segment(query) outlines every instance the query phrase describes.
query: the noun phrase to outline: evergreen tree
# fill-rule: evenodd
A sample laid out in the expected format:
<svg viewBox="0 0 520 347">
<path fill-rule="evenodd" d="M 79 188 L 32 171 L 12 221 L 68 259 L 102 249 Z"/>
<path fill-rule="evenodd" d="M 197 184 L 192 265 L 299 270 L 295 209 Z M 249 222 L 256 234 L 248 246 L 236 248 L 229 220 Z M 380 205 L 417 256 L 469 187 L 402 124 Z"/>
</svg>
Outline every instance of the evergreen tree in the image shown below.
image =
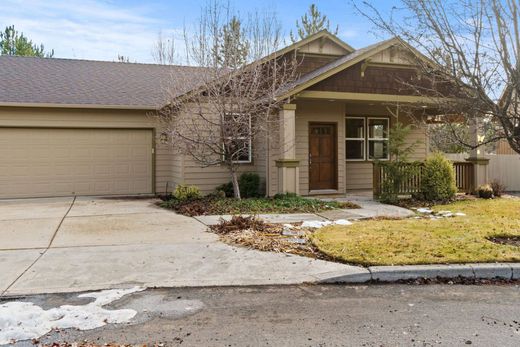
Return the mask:
<svg viewBox="0 0 520 347">
<path fill-rule="evenodd" d="M 52 50 L 46 53 L 42 44 L 39 45 L 35 44 L 21 33 L 15 30 L 14 26 L 7 26 L 4 31 L 5 32 L 0 32 L 0 55 L 34 56 L 37 57 L 53 57 L 54 51 Z"/>
<path fill-rule="evenodd" d="M 237 68 L 247 63 L 247 61 L 249 50 L 249 43 L 245 36 L 246 36 L 238 18 L 234 16 L 229 22 L 222 27 L 220 36 L 217 42 L 214 54 L 217 65 L 221 67 Z"/>
<path fill-rule="evenodd" d="M 330 22 L 327 17 L 320 12 L 315 4 L 311 4 L 308 13 L 304 14 L 301 18 L 301 23 L 297 19 L 296 24 L 297 31 L 296 36 L 291 30 L 290 35 L 292 43 L 296 42 L 318 32 L 324 29 L 330 30 Z M 336 26 L 336 29 L 332 33 L 335 35 L 337 35 L 340 26 Z"/>
</svg>

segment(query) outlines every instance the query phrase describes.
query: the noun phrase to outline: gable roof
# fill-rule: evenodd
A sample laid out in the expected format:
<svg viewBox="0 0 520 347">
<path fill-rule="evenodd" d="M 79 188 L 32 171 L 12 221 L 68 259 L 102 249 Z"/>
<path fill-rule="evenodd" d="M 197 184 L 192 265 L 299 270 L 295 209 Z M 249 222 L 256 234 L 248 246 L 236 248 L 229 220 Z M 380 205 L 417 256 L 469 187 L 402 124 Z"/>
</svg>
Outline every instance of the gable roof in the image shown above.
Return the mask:
<svg viewBox="0 0 520 347">
<path fill-rule="evenodd" d="M 342 48 L 349 53 L 355 52 L 355 49 L 325 29 L 322 30 L 303 39 L 281 49 L 269 55 L 262 59 L 263 61 L 272 59 L 272 58 L 281 56 L 287 53 L 298 49 L 316 40 L 321 39 L 329 39 L 337 45 Z"/>
<path fill-rule="evenodd" d="M 158 108 L 165 104 L 168 97 L 166 89 L 174 80 L 183 81 L 183 85 L 175 89 L 181 91 L 188 90 L 196 87 L 205 69 L 199 67 L 128 63 L 50 58 L 23 57 L 11 56 L 0 56 L 0 106 L 36 106 L 77 107 L 145 109 L 153 109 Z M 172 74 L 185 76 L 190 78 L 172 78 Z"/>
<path fill-rule="evenodd" d="M 325 29 L 322 30 L 303 39 L 283 48 L 257 60 L 250 63 L 250 65 L 261 64 L 270 60 L 278 58 L 290 52 L 296 51 L 308 44 L 317 40 L 324 39 L 328 39 L 342 49 L 349 53 L 355 52 L 355 49 Z M 185 97 L 193 93 L 196 93 L 205 87 L 204 85 L 200 84 L 195 86 L 180 93 L 177 93 L 177 97 Z M 224 70 L 221 71 L 222 76 L 228 76 L 228 73 L 235 73 Z M 216 74 L 220 76 L 220 72 Z"/>
<path fill-rule="evenodd" d="M 280 99 L 284 99 L 293 95 L 349 67 L 354 65 L 379 52 L 401 42 L 397 37 L 396 37 L 373 44 L 353 52 L 329 63 L 309 73 L 304 75 L 286 87 L 280 97 Z"/>
<path fill-rule="evenodd" d="M 202 84 L 207 68 L 188 66 L 176 66 L 67 59 L 5 56 L 0 57 L 0 106 L 40 106 L 92 108 L 151 109 L 157 109 L 168 103 L 168 89 L 177 91 L 175 96 L 180 96 L 193 91 Z M 395 44 L 400 44 L 410 49 L 415 55 L 422 55 L 396 37 L 356 50 L 326 30 L 323 30 L 267 56 L 259 61 L 269 60 L 299 49 L 312 42 L 322 39 L 329 40 L 348 53 L 329 63 L 301 77 L 285 87 L 280 95 L 280 100 L 289 97 Z"/>
</svg>

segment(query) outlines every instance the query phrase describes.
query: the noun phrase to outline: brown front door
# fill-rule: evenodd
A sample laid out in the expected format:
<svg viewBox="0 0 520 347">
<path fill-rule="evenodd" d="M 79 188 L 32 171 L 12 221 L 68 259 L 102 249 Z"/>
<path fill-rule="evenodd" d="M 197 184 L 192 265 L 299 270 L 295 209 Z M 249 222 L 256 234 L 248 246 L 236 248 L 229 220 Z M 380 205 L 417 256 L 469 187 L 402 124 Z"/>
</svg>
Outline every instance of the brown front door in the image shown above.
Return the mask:
<svg viewBox="0 0 520 347">
<path fill-rule="evenodd" d="M 309 123 L 309 190 L 337 189 L 337 125 L 332 123 Z"/>
</svg>

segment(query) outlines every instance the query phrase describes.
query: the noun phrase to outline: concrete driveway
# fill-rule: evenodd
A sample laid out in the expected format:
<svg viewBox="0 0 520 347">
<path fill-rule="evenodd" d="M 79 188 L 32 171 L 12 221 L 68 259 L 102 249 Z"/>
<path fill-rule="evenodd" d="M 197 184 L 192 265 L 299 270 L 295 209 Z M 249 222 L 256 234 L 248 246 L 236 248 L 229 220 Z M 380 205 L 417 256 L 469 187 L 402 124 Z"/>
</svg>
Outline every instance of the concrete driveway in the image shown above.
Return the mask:
<svg viewBox="0 0 520 347">
<path fill-rule="evenodd" d="M 32 199 L 0 201 L 0 295 L 10 295 L 91 290 L 133 285 L 153 287 L 228 285 L 282 284 L 318 281 L 347 273 L 363 276 L 367 274 L 367 270 L 342 264 L 333 263 L 290 255 L 262 252 L 229 246 L 219 242 L 216 236 L 205 231 L 206 227 L 198 221 L 157 207 L 154 199 L 77 198 Z"/>
</svg>

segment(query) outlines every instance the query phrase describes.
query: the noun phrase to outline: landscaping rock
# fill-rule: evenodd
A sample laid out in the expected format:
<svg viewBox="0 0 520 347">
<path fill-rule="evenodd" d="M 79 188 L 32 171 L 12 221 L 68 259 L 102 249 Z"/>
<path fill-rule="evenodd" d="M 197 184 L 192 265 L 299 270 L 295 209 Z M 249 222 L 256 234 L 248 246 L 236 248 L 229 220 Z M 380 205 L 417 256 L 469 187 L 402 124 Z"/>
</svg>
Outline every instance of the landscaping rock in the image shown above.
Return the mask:
<svg viewBox="0 0 520 347">
<path fill-rule="evenodd" d="M 306 244 L 307 242 L 308 241 L 304 238 L 289 238 L 288 237 L 287 242 L 298 244 Z"/>
<path fill-rule="evenodd" d="M 283 230 L 282 233 L 283 236 L 301 236 L 305 235 L 305 232 L 300 230 Z"/>
</svg>

